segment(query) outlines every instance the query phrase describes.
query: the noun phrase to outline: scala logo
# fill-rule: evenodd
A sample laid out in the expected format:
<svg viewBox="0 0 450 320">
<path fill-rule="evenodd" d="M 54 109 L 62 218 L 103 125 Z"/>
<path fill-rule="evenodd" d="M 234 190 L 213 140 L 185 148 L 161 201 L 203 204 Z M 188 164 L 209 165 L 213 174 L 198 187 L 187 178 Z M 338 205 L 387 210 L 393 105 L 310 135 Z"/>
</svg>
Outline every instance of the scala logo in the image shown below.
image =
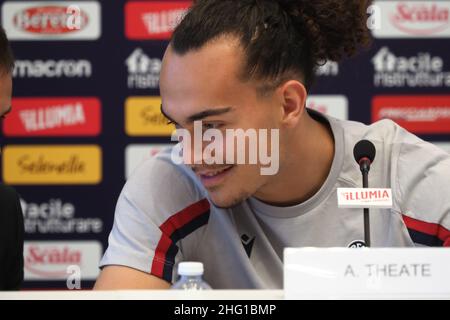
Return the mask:
<svg viewBox="0 0 450 320">
<path fill-rule="evenodd" d="M 80 267 L 82 280 L 95 280 L 98 274 L 98 264 L 101 257 L 102 247 L 100 243 L 96 241 L 69 241 L 65 242 L 55 241 L 29 241 L 24 243 L 24 266 L 25 280 L 60 280 L 65 279 L 69 276 L 68 267 L 74 265 Z"/>
<path fill-rule="evenodd" d="M 433 3 L 401 3 L 397 5 L 397 13 L 391 17 L 392 23 L 401 31 L 414 35 L 422 35 L 424 36 L 438 34 L 446 29 L 450 27 L 449 12 L 448 7 L 442 7 L 437 2 Z"/>
<path fill-rule="evenodd" d="M 33 136 L 95 136 L 99 134 L 101 129 L 101 102 L 96 98 L 75 98 L 16 98 L 12 100 L 13 107 L 11 112 L 5 120 L 3 127 L 3 131 L 6 136 L 18 137 Z"/>
<path fill-rule="evenodd" d="M 47 185 L 88 184 L 96 184 L 100 183 L 102 175 L 101 149 L 97 146 L 72 146 L 68 145 L 28 146 L 24 145 L 18 146 L 13 146 L 9 145 L 4 147 L 3 156 L 3 178 L 6 183 L 18 185 Z"/>
<path fill-rule="evenodd" d="M 373 28 L 374 37 L 383 38 L 435 38 L 450 37 L 450 1 L 377 1 L 376 4 L 380 9 L 381 28 Z"/>
<path fill-rule="evenodd" d="M 7 1 L 2 5 L 2 14 L 3 24 L 8 36 L 12 40 L 75 40 L 79 39 L 90 40 L 95 40 L 99 38 L 100 34 L 100 4 L 96 1 L 73 2 L 55 1 L 50 3 L 44 2 Z"/>
<path fill-rule="evenodd" d="M 128 38 L 134 40 L 165 40 L 170 39 L 173 31 L 185 15 L 192 4 L 192 1 L 154 1 L 150 2 L 132 1 L 125 4 L 125 33 Z"/>
<path fill-rule="evenodd" d="M 130 136 L 171 136 L 175 129 L 174 125 L 168 124 L 168 121 L 161 112 L 161 97 L 131 97 L 126 100 L 125 107 L 125 131 Z"/>
<path fill-rule="evenodd" d="M 450 133 L 450 96 L 378 96 L 373 99 L 372 106 L 372 122 L 382 119 L 391 119 L 401 126 L 410 131 L 417 134 L 446 134 Z"/>
</svg>

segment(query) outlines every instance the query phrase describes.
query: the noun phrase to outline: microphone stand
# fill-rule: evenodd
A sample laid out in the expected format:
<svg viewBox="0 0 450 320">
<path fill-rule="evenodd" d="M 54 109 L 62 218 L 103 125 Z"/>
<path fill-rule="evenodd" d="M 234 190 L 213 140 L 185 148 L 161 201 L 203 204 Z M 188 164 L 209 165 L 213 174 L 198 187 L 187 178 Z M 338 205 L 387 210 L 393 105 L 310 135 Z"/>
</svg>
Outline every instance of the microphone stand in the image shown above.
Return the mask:
<svg viewBox="0 0 450 320">
<path fill-rule="evenodd" d="M 363 188 L 369 188 L 368 177 L 369 172 L 370 168 L 370 160 L 366 157 L 365 157 L 360 160 L 359 165 L 360 163 L 360 169 L 362 173 L 363 181 Z M 371 247 L 370 226 L 369 208 L 364 208 L 364 241 L 367 247 Z"/>
</svg>

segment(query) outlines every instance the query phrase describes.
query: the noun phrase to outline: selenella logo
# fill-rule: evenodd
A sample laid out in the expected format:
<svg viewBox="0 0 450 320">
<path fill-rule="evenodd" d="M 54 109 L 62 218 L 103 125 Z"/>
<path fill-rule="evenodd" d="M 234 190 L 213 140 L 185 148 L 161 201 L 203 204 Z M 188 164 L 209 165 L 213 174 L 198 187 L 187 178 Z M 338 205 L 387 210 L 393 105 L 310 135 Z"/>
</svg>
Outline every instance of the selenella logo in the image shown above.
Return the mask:
<svg viewBox="0 0 450 320">
<path fill-rule="evenodd" d="M 130 136 L 171 136 L 176 126 L 167 123 L 167 120 L 161 112 L 161 97 L 143 97 L 129 97 L 125 103 L 125 131 Z"/>
<path fill-rule="evenodd" d="M 95 136 L 99 134 L 101 129 L 101 102 L 96 98 L 78 98 L 16 98 L 12 100 L 13 109 L 4 122 L 3 131 L 6 136 L 15 136 L 19 137 L 30 136 Z"/>
<path fill-rule="evenodd" d="M 66 185 L 70 184 L 81 185 L 85 184 L 88 185 L 100 183 L 102 178 L 102 153 L 100 147 L 93 145 L 85 145 L 81 146 L 75 145 L 38 145 L 21 145 L 19 146 L 9 145 L 4 147 L 3 154 L 3 178 L 5 182 L 15 185 Z"/>
<path fill-rule="evenodd" d="M 2 15 L 3 25 L 8 35 L 11 40 L 97 40 L 100 36 L 100 6 L 97 1 L 69 2 L 60 1 L 46 2 L 8 1 L 2 5 Z M 74 11 L 69 9 L 74 6 L 80 10 Z M 76 27 L 70 22 L 77 20 Z"/>
<path fill-rule="evenodd" d="M 161 69 L 162 63 L 161 59 L 157 58 L 151 58 L 140 48 L 136 48 L 126 60 L 125 63 L 128 69 L 128 88 L 133 89 L 157 89 L 159 86 L 159 77 Z"/>
<path fill-rule="evenodd" d="M 401 126 L 410 131 L 417 134 L 446 134 L 450 133 L 450 96 L 378 96 L 373 99 L 372 106 L 372 121 L 377 121 L 383 119 L 391 119 Z"/>
<path fill-rule="evenodd" d="M 449 15 L 450 9 L 450 1 L 377 1 L 376 5 L 380 8 L 381 28 L 373 30 L 375 37 L 382 38 L 435 38 L 450 37 L 450 19 Z"/>
<path fill-rule="evenodd" d="M 154 1 L 150 2 L 136 1 L 130 1 L 125 6 L 125 33 L 128 38 L 134 40 L 169 40 L 173 31 L 185 15 L 192 4 L 192 1 Z"/>
<path fill-rule="evenodd" d="M 100 243 L 96 241 L 38 241 L 29 241 L 24 243 L 24 264 L 25 280 L 59 280 L 66 279 L 69 275 L 67 271 L 69 266 L 75 265 L 81 269 L 81 274 L 82 280 L 92 280 L 96 278 L 98 274 L 98 264 L 101 257 L 102 247 Z"/>
</svg>

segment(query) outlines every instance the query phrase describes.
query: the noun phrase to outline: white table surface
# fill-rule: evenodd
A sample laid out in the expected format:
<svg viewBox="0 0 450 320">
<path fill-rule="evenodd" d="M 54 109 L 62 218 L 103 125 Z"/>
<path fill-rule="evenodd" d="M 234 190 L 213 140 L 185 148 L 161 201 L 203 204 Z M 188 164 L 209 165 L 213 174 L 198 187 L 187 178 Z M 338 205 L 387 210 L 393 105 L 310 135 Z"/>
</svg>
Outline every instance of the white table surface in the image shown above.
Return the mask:
<svg viewBox="0 0 450 320">
<path fill-rule="evenodd" d="M 213 290 L 192 292 L 188 292 L 180 290 L 141 290 L 119 291 L 111 291 L 72 290 L 68 291 L 29 291 L 7 292 L 0 292 L 0 300 L 280 300 L 285 296 L 282 290 Z"/>
</svg>

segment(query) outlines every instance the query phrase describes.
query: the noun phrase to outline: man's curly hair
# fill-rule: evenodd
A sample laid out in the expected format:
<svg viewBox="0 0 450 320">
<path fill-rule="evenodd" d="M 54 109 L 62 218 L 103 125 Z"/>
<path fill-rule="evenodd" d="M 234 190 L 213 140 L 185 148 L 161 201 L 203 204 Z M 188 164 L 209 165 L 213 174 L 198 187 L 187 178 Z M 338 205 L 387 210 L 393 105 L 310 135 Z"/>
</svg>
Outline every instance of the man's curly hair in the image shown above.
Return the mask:
<svg viewBox="0 0 450 320">
<path fill-rule="evenodd" d="M 200 48 L 208 42 L 221 36 L 232 35 L 239 39 L 246 56 L 245 66 L 240 77 L 245 80 L 252 79 L 260 79 L 278 83 L 292 77 L 300 78 L 308 89 L 313 84 L 316 68 L 328 60 L 339 61 L 358 52 L 360 48 L 370 43 L 370 33 L 366 25 L 367 17 L 367 8 L 372 0 L 205 0 L 197 0 L 174 32 L 171 42 L 174 51 L 181 55 Z"/>
</svg>

